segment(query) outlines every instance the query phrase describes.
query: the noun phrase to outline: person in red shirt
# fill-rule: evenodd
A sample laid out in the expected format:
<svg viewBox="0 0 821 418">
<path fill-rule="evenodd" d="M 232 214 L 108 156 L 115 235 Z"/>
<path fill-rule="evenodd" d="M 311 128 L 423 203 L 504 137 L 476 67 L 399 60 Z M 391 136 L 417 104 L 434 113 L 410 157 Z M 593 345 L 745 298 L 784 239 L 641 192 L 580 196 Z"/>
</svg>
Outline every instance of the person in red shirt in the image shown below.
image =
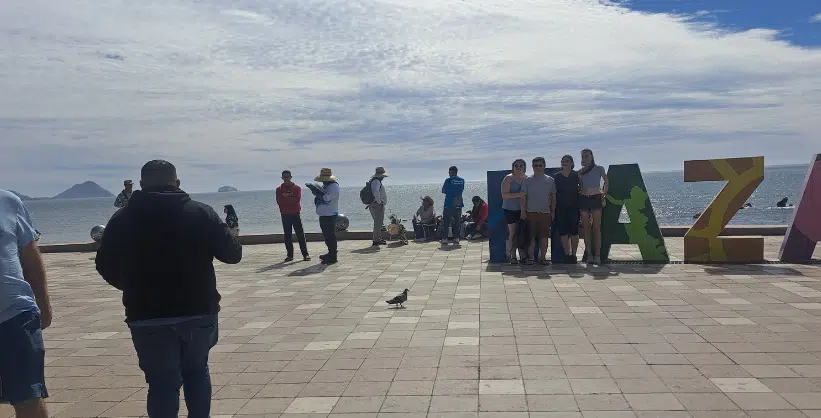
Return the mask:
<svg viewBox="0 0 821 418">
<path fill-rule="evenodd" d="M 478 196 L 474 196 L 472 199 L 473 207 L 469 212 L 470 215 L 473 222 L 466 226 L 465 231 L 467 239 L 472 240 L 484 236 L 487 228 L 488 210 L 488 206 L 486 202 Z"/>
<path fill-rule="evenodd" d="M 284 234 L 284 239 L 287 252 L 286 262 L 294 261 L 294 253 L 292 231 L 295 231 L 298 239 L 300 248 L 304 261 L 311 261 L 308 251 L 305 236 L 300 214 L 301 212 L 301 199 L 302 195 L 300 186 L 291 181 L 292 175 L 289 170 L 284 170 L 282 174 L 283 183 L 276 188 L 276 201 L 280 210 Z"/>
</svg>

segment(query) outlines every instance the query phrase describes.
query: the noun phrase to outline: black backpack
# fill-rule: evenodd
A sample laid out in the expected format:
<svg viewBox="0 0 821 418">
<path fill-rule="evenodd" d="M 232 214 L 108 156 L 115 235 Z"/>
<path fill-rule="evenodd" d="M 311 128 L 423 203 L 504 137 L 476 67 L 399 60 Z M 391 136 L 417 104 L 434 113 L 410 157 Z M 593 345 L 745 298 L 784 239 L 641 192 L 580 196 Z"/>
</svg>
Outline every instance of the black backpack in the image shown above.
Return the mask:
<svg viewBox="0 0 821 418">
<path fill-rule="evenodd" d="M 376 179 L 372 178 L 367 182 L 360 192 L 360 198 L 363 204 L 368 205 L 372 204 L 376 200 L 372 190 L 371 185 L 372 181 Z"/>
</svg>

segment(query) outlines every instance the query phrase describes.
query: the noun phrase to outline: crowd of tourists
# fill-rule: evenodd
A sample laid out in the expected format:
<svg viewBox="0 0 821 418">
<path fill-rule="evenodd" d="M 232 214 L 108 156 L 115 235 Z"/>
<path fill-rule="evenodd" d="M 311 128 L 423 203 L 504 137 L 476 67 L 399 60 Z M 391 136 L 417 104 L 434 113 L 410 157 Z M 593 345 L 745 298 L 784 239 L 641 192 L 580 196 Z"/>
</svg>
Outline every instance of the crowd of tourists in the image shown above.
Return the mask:
<svg viewBox="0 0 821 418">
<path fill-rule="evenodd" d="M 139 363 L 148 385 L 147 412 L 150 417 L 177 417 L 182 389 L 190 418 L 210 417 L 212 391 L 208 363 L 209 352 L 218 341 L 218 313 L 220 309 L 213 259 L 234 265 L 242 260 L 238 217 L 232 205 L 224 206 L 225 221 L 210 206 L 193 200 L 181 189 L 175 166 L 163 159 L 146 162 L 140 173 L 140 190 L 132 191 L 132 182 L 128 179 L 115 203 L 119 210 L 111 217 L 102 235 L 95 259 L 96 269 L 104 281 L 122 292 L 125 315 Z M 24 203 L 13 193 L 0 189 L 0 379 L 0 402 L 11 403 L 18 418 L 48 418 L 46 403 L 45 350 L 41 331 L 51 326 L 52 314 L 45 269 L 37 244 L 37 233 Z M 560 171 L 548 176 L 544 157 L 532 159 L 533 175 L 527 176 L 526 161 L 519 159 L 512 163 L 512 172 L 502 181 L 502 207 L 508 228 L 508 256 L 510 263 L 547 264 L 546 251 L 552 225 L 558 229 L 567 260 L 574 262 L 580 229 L 585 238 L 586 260 L 598 264 L 601 242 L 600 223 L 608 182 L 604 169 L 596 164 L 590 149 L 581 153 L 582 169 L 576 173 L 572 156 L 563 156 Z M 475 238 L 487 233 L 488 204 L 476 195 L 466 216 L 462 217 L 465 182 L 454 165 L 440 190 L 444 196 L 442 216 L 437 215 L 433 198 L 425 196 L 413 219 L 414 230 L 421 241 L 439 236 L 443 244 L 458 243 L 461 236 Z M 323 264 L 337 263 L 336 221 L 339 214 L 339 185 L 331 169 L 322 168 L 314 183 L 306 185 L 311 191 L 328 253 L 320 256 Z M 293 233 L 296 233 L 303 260 L 310 260 L 300 215 L 302 192 L 287 169 L 275 193 L 285 233 L 286 262 L 294 260 Z M 360 195 L 373 217 L 373 246 L 385 245 L 382 233 L 388 196 L 383 183 L 389 173 L 379 166 Z M 519 249 L 522 236 L 528 237 L 529 244 Z M 537 259 L 533 259 L 537 239 L 540 251 Z"/>
</svg>

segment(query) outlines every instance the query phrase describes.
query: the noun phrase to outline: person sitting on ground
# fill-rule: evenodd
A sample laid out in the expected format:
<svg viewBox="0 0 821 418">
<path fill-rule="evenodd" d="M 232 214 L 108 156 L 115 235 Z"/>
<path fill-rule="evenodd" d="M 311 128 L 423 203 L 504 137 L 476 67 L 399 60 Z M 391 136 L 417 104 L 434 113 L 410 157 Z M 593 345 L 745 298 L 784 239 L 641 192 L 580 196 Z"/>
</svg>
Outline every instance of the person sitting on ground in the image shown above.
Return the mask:
<svg viewBox="0 0 821 418">
<path fill-rule="evenodd" d="M 433 238 L 434 237 L 428 236 L 426 238 L 425 229 L 436 231 L 437 226 L 437 219 L 433 200 L 430 196 L 421 197 L 422 204 L 415 214 L 412 220 L 416 240 L 420 241 Z"/>
<path fill-rule="evenodd" d="M 486 202 L 478 196 L 473 196 L 472 200 L 473 208 L 468 211 L 471 222 L 467 224 L 465 229 L 466 239 L 471 240 L 485 236 L 487 230 L 488 206 Z"/>
</svg>

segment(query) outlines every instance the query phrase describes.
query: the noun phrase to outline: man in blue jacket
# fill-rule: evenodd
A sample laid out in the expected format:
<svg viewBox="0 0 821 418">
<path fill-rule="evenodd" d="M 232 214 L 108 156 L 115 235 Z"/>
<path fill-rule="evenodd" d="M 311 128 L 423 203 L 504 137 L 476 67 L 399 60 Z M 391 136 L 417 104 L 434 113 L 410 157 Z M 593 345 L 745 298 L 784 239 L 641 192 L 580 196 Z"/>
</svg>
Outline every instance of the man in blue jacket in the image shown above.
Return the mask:
<svg viewBox="0 0 821 418">
<path fill-rule="evenodd" d="M 443 237 L 441 243 L 446 244 L 450 241 L 454 241 L 459 244 L 459 237 L 463 204 L 463 195 L 465 184 L 464 179 L 458 176 L 458 168 L 452 165 L 449 169 L 449 177 L 445 181 L 442 188 L 442 193 L 445 194 L 445 200 L 443 214 Z M 448 225 L 451 227 L 453 238 L 449 239 L 447 232 Z"/>
</svg>

